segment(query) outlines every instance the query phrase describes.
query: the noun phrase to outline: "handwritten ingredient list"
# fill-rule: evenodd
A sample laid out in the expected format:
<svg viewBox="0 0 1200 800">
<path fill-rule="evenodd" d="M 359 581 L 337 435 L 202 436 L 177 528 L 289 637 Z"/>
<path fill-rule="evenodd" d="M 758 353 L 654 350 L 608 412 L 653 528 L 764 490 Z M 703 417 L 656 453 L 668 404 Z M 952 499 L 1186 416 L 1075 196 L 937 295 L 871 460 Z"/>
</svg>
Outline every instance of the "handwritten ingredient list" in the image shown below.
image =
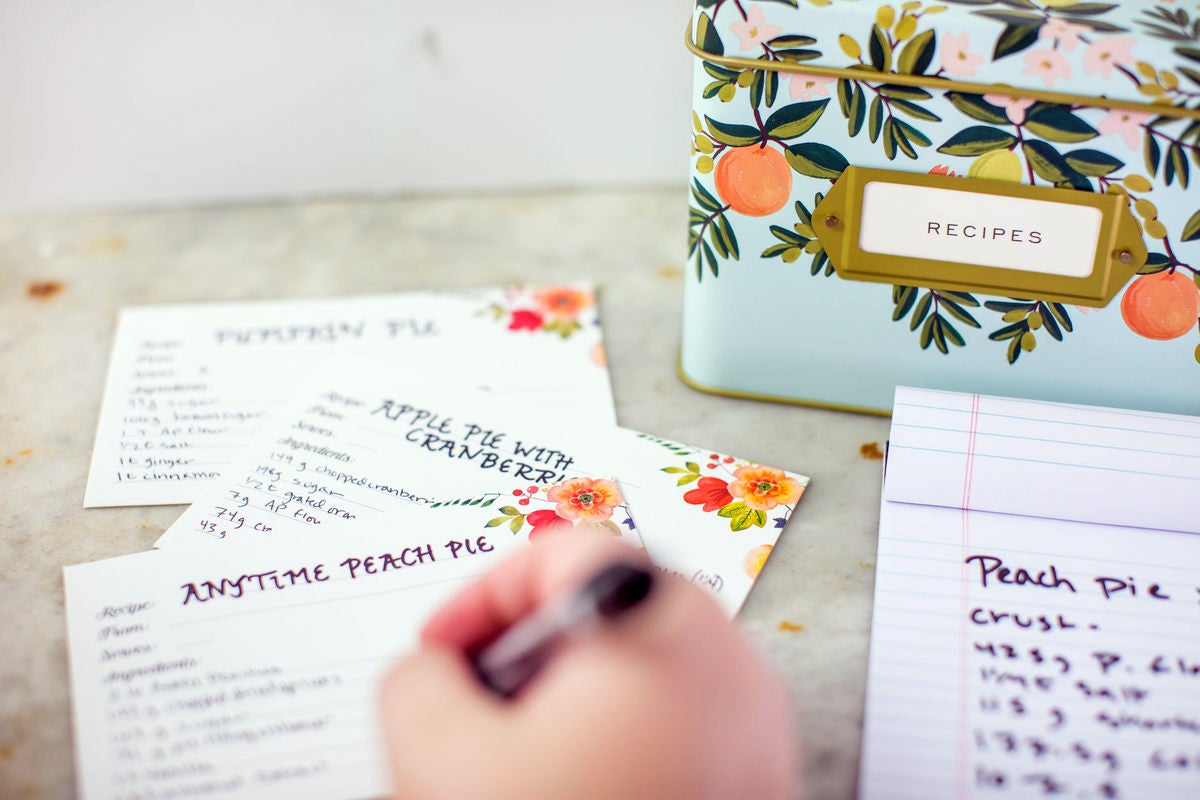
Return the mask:
<svg viewBox="0 0 1200 800">
<path fill-rule="evenodd" d="M 1177 531 L 1098 522 L 1089 495 L 1124 486 L 1116 504 L 1135 518 L 1142 506 L 1160 502 L 1152 475 L 1171 465 L 1170 481 L 1200 482 L 1200 419 L 902 389 L 897 394 L 882 510 L 861 783 L 862 798 L 1167 798 L 1200 796 L 1200 535 L 1196 491 L 1177 499 L 1173 511 L 1146 508 L 1145 518 L 1183 521 Z M 1021 513 L 976 510 L 973 502 L 991 503 L 1007 493 Z M 1055 488 L 1026 490 L 1031 472 Z M 956 498 L 935 498 L 956 482 Z M 921 468 L 931 470 L 919 487 L 914 477 Z"/>
</svg>

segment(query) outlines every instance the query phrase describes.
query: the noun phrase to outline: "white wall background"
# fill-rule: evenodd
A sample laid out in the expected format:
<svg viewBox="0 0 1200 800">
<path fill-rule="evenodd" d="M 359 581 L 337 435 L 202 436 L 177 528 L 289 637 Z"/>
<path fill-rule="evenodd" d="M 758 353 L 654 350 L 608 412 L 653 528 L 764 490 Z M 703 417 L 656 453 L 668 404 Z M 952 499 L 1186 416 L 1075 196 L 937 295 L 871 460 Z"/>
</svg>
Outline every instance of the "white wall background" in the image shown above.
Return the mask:
<svg viewBox="0 0 1200 800">
<path fill-rule="evenodd" d="M 692 58 L 682 44 L 692 0 L 423 0 L 0 0 L 0 210 L 200 203 L 350 194 L 546 187 L 683 184 L 687 178 Z"/>
</svg>

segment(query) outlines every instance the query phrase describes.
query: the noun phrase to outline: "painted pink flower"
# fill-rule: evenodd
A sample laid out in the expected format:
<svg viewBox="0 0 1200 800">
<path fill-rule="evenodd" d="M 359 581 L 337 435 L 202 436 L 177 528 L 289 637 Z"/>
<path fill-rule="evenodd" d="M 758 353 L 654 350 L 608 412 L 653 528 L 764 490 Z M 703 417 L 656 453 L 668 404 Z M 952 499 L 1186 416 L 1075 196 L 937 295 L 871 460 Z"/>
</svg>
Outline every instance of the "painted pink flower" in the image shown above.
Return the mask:
<svg viewBox="0 0 1200 800">
<path fill-rule="evenodd" d="M 1065 56 L 1061 53 L 1049 48 L 1025 52 L 1023 57 L 1026 67 L 1021 73 L 1027 75 L 1039 75 L 1047 87 L 1052 87 L 1058 79 L 1069 79 L 1073 74 L 1070 66 Z"/>
<path fill-rule="evenodd" d="M 1097 40 L 1089 46 L 1084 55 L 1083 66 L 1085 73 L 1089 75 L 1097 74 L 1106 79 L 1111 78 L 1116 65 L 1133 65 L 1136 60 L 1130 51 L 1137 39 L 1129 37 L 1106 37 Z"/>
<path fill-rule="evenodd" d="M 792 100 L 799 100 L 808 101 L 818 96 L 825 97 L 829 96 L 828 84 L 835 82 L 836 78 L 802 74 L 793 74 L 790 79 L 789 92 Z"/>
<path fill-rule="evenodd" d="M 539 330 L 543 324 L 543 319 L 541 315 L 534 311 L 522 309 L 512 311 L 508 329 L 513 331 L 524 330 Z"/>
<path fill-rule="evenodd" d="M 954 77 L 972 77 L 976 75 L 978 65 L 983 63 L 984 59 L 982 55 L 970 51 L 969 44 L 969 34 L 965 32 L 958 35 L 947 34 L 943 35 L 939 50 L 942 70 L 947 74 Z"/>
<path fill-rule="evenodd" d="M 531 541 L 545 535 L 563 531 L 571 530 L 574 526 L 572 522 L 559 516 L 553 509 L 543 509 L 529 513 L 526 517 L 526 521 L 533 527 L 528 536 Z"/>
<path fill-rule="evenodd" d="M 718 478 L 706 476 L 701 478 L 697 482 L 697 487 L 685 493 L 683 497 L 685 502 L 695 505 L 701 505 L 704 512 L 710 512 L 718 510 L 734 500 L 729 492 L 727 482 Z"/>
<path fill-rule="evenodd" d="M 1005 109 L 1008 119 L 1015 125 L 1023 124 L 1026 117 L 1026 111 L 1035 101 L 1030 98 L 1016 98 L 1004 95 L 994 94 L 985 94 L 983 99 L 987 102 Z"/>
<path fill-rule="evenodd" d="M 765 12 L 759 7 L 755 6 L 749 10 L 746 20 L 733 23 L 730 27 L 731 32 L 739 38 L 739 49 L 745 51 L 758 49 L 765 42 L 778 36 L 782 33 L 782 27 L 765 23 Z"/>
<path fill-rule="evenodd" d="M 1087 32 L 1089 27 L 1069 22 L 1061 18 L 1051 17 L 1039 28 L 1038 39 L 1048 39 L 1057 44 L 1067 52 L 1073 52 L 1079 41 L 1078 34 Z"/>
<path fill-rule="evenodd" d="M 612 516 L 614 507 L 622 503 L 622 497 L 616 484 L 609 480 L 580 477 L 557 484 L 548 490 L 546 496 L 549 501 L 556 503 L 555 514 L 567 520 L 582 520 L 593 523 L 606 521 Z"/>
<path fill-rule="evenodd" d="M 1098 132 L 1103 135 L 1120 135 L 1131 150 L 1137 150 L 1140 146 L 1143 134 L 1142 125 L 1152 118 L 1153 114 L 1136 112 L 1129 110 L 1114 109 L 1098 124 Z"/>
</svg>

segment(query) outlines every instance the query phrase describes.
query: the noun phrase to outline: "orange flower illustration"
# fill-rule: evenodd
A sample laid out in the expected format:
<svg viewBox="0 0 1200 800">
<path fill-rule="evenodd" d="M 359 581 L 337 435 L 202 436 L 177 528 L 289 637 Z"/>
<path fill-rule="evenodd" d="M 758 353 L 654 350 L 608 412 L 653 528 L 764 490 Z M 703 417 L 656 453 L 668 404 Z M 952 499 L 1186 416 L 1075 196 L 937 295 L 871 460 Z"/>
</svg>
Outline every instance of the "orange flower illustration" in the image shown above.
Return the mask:
<svg viewBox="0 0 1200 800">
<path fill-rule="evenodd" d="M 546 495 L 547 499 L 557 504 L 555 510 L 559 517 L 570 520 L 582 520 L 593 523 L 606 521 L 613 515 L 614 507 L 624 502 L 616 484 L 608 480 L 582 477 L 565 481 L 550 488 Z"/>
<path fill-rule="evenodd" d="M 783 471 L 769 467 L 754 465 L 739 467 L 733 474 L 734 480 L 730 482 L 728 489 L 732 496 L 739 499 L 749 508 L 764 511 L 772 509 L 779 505 L 790 505 L 796 502 L 804 491 L 798 482 L 788 476 Z"/>
<path fill-rule="evenodd" d="M 583 310 L 592 306 L 594 301 L 592 295 L 588 292 L 565 287 L 555 287 L 537 292 L 533 295 L 534 301 L 541 312 L 550 318 L 565 320 L 574 320 Z"/>
</svg>

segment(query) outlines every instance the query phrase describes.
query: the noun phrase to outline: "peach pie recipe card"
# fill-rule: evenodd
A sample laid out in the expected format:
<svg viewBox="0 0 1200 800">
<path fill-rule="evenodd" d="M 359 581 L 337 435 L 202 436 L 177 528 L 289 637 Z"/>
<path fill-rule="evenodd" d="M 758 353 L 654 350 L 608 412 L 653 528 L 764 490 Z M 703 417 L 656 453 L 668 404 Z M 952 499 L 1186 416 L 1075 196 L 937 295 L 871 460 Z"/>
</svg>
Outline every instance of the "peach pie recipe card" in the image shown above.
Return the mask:
<svg viewBox="0 0 1200 800">
<path fill-rule="evenodd" d="M 122 310 L 115 335 L 84 503 L 85 507 L 190 503 L 215 479 L 263 421 L 303 386 L 346 357 L 370 356 L 372 370 L 405 375 L 410 380 L 430 380 L 409 365 L 414 356 L 437 356 L 433 375 L 440 383 L 455 383 L 464 389 L 525 397 L 538 404 L 567 406 L 593 420 L 613 422 L 614 415 L 594 293 L 589 285 L 405 293 L 345 298 L 134 307 Z M 527 364 L 552 364 L 552 369 L 524 369 Z"/>
<path fill-rule="evenodd" d="M 389 787 L 378 712 L 379 682 L 396 659 L 414 647 L 425 618 L 468 582 L 527 545 L 528 537 L 486 523 L 497 515 L 494 509 L 464 502 L 432 510 L 411 503 L 396 509 L 387 527 L 365 524 L 351 535 L 328 537 L 294 534 L 283 548 L 278 539 L 217 547 L 158 550 L 68 567 L 64 570 L 78 790 L 82 800 L 145 800 L 149 798 L 226 798 L 240 800 L 347 800 L 385 796 Z M 607 509 L 618 534 L 639 542 L 625 504 Z M 593 525 L 584 518 L 560 524 L 572 530 Z"/>
<path fill-rule="evenodd" d="M 580 475 L 612 475 L 637 519 L 645 549 L 657 565 L 710 588 L 730 616 L 739 609 L 808 483 L 804 476 L 601 423 L 570 427 L 580 417 L 573 411 L 547 407 L 535 414 L 512 414 L 512 404 L 484 403 L 455 389 L 348 365 L 334 378 L 300 392 L 292 404 L 265 425 L 227 469 L 156 543 L 161 547 L 273 538 L 302 530 L 336 536 L 405 503 L 432 505 L 467 497 L 497 509 L 497 525 L 535 528 L 548 521 L 547 486 L 565 486 Z M 604 491 L 585 492 L 603 505 Z"/>
</svg>

